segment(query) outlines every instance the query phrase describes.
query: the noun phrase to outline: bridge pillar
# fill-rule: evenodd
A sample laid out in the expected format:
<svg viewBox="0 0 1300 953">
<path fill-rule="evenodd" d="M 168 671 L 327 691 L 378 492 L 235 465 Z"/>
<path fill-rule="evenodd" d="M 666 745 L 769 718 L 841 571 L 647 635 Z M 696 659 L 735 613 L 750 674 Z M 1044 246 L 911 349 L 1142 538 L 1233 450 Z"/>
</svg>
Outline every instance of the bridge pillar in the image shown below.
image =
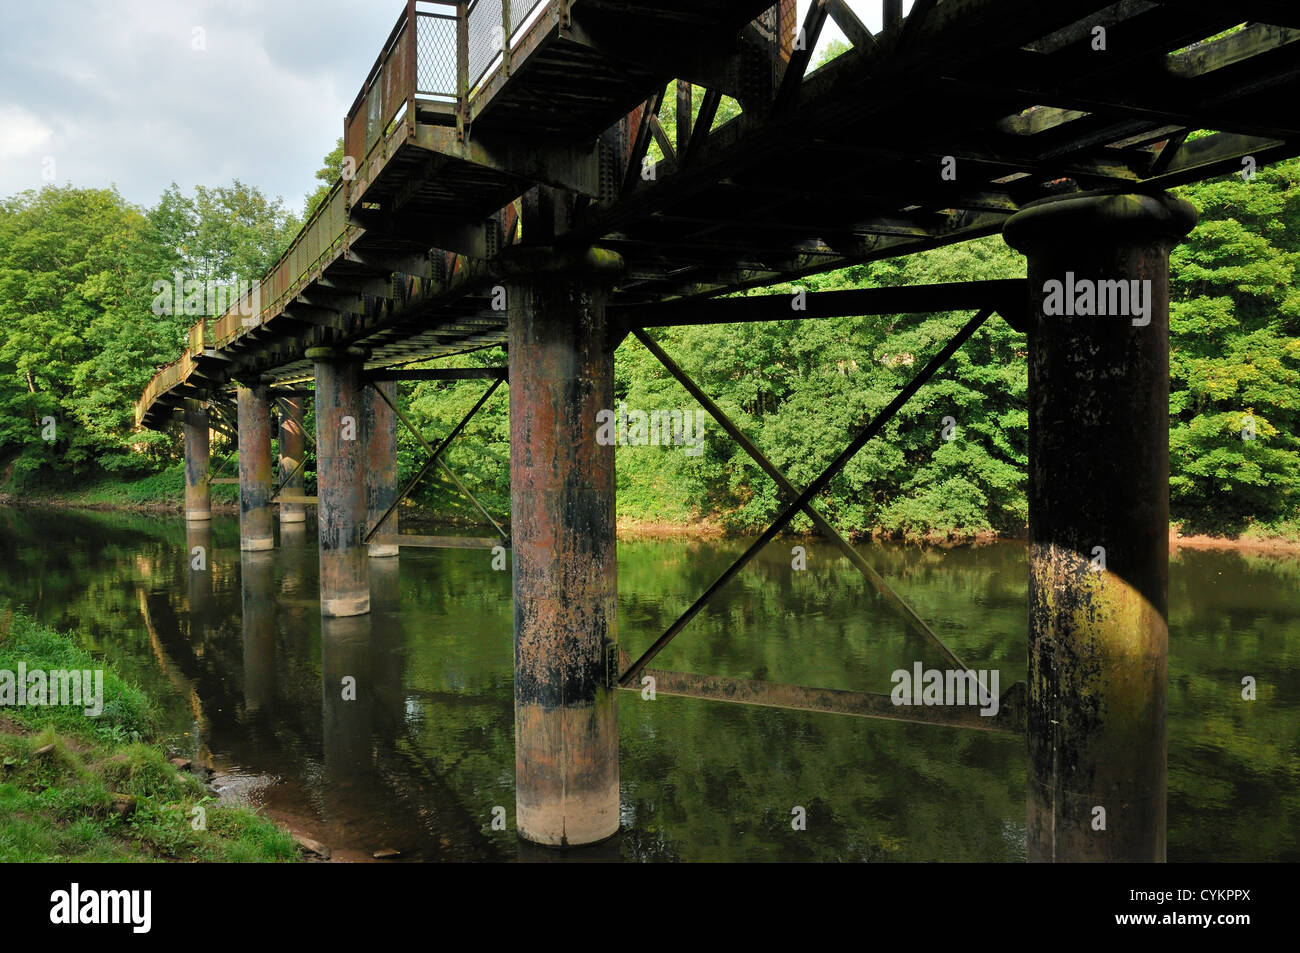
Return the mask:
<svg viewBox="0 0 1300 953">
<path fill-rule="evenodd" d="M 1164 861 L 1166 856 L 1166 736 L 1168 521 L 1168 252 L 1196 222 L 1192 205 L 1167 195 L 1086 194 L 1036 202 L 1010 218 L 1004 239 L 1029 257 L 1029 564 L 1028 859 L 1032 861 Z"/>
<path fill-rule="evenodd" d="M 237 390 L 240 505 L 240 546 L 242 551 L 270 550 L 274 547 L 273 517 L 271 499 L 272 492 L 271 431 L 268 389 L 263 383 L 250 386 L 240 384 Z"/>
<path fill-rule="evenodd" d="M 309 348 L 305 355 L 315 363 L 318 540 L 320 556 L 320 593 L 322 614 L 330 618 L 367 614 L 370 609 L 368 563 L 363 538 L 365 534 L 366 504 L 366 453 L 364 378 L 364 348 Z"/>
<path fill-rule="evenodd" d="M 613 407 L 613 342 L 607 333 L 604 290 L 592 274 L 545 275 L 510 289 L 508 342 L 510 383 L 511 480 L 515 653 L 517 832 L 527 840 L 556 847 L 596 843 L 619 830 L 619 752 L 616 693 L 606 675 L 607 647 L 616 640 L 615 447 L 597 444 L 597 412 Z"/>
<path fill-rule="evenodd" d="M 185 460 L 185 520 L 190 521 L 207 521 L 211 519 L 209 475 L 210 453 L 210 432 L 207 411 L 198 400 L 185 399 L 183 411 L 183 425 Z"/>
<path fill-rule="evenodd" d="M 305 488 L 304 474 L 300 465 L 305 453 L 305 433 L 303 427 L 303 401 L 301 397 L 293 396 L 280 399 L 279 442 L 279 460 L 282 494 L 296 496 L 304 496 Z M 298 503 L 279 503 L 279 518 L 281 525 L 304 523 L 306 519 L 305 505 Z"/>
<path fill-rule="evenodd" d="M 393 381 L 381 381 L 367 388 L 366 400 L 367 468 L 366 500 L 367 504 L 367 531 L 376 524 L 397 498 L 399 491 L 397 465 L 397 418 L 392 408 L 374 390 L 379 387 L 395 405 L 397 397 L 397 383 Z M 371 542 L 368 551 L 370 557 L 392 557 L 400 555 L 397 544 Z M 395 509 L 386 522 L 380 536 L 396 535 L 398 531 L 398 513 Z"/>
</svg>

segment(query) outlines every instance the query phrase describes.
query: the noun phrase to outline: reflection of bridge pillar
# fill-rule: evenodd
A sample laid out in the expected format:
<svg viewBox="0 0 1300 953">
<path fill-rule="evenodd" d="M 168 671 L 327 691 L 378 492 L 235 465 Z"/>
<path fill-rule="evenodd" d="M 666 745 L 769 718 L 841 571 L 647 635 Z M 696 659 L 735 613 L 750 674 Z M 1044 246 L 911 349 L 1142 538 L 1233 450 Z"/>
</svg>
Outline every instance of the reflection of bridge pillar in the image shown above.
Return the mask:
<svg viewBox="0 0 1300 953">
<path fill-rule="evenodd" d="M 272 552 L 245 552 L 241 554 L 241 591 L 245 712 L 252 713 L 268 707 L 273 701 L 276 657 L 275 648 L 276 636 L 274 578 L 275 557 Z"/>
<path fill-rule="evenodd" d="M 1029 718 L 1028 860 L 1034 861 L 1164 861 L 1166 840 L 1166 732 L 1168 516 L 1168 251 L 1195 223 L 1195 211 L 1188 203 L 1168 196 L 1084 195 L 1050 200 L 1025 208 L 1006 223 L 1006 242 L 1029 255 Z M 1096 316 L 1101 292 L 1113 297 L 1106 316 Z M 1134 280 L 1151 292 L 1136 302 L 1131 298 Z M 1123 280 L 1130 307 L 1118 307 L 1120 284 Z"/>
<path fill-rule="evenodd" d="M 397 483 L 397 418 L 392 408 L 374 390 L 379 387 L 395 405 L 397 397 L 397 385 L 395 381 L 374 382 L 367 390 L 366 400 L 367 468 L 367 531 L 376 524 L 396 499 L 399 491 Z M 371 542 L 369 546 L 369 557 L 391 557 L 400 554 L 397 544 Z M 386 522 L 380 536 L 396 535 L 398 531 L 398 513 L 395 509 Z"/>
<path fill-rule="evenodd" d="M 211 526 L 210 521 L 195 521 L 186 524 L 186 561 L 188 585 L 188 602 L 191 642 L 197 645 L 204 640 L 213 600 Z"/>
<path fill-rule="evenodd" d="M 365 351 L 357 348 L 311 348 L 306 356 L 315 362 L 316 387 L 317 507 L 319 532 L 321 612 L 326 616 L 339 617 L 363 614 L 369 611 L 368 561 L 363 539 L 366 513 L 366 440 L 364 430 L 365 403 L 363 377 Z"/>
<path fill-rule="evenodd" d="M 185 517 L 187 521 L 209 521 L 211 516 L 210 507 L 209 467 L 210 455 L 210 432 L 207 412 L 199 401 L 187 398 L 184 402 L 183 424 L 185 459 Z"/>
<path fill-rule="evenodd" d="M 272 467 L 270 417 L 267 385 L 259 384 L 250 387 L 241 385 L 237 389 L 240 499 L 240 548 L 245 551 L 265 550 L 274 548 L 273 515 L 270 500 L 272 493 Z"/>
<path fill-rule="evenodd" d="M 610 687 L 605 674 L 606 643 L 616 638 L 615 447 L 596 444 L 597 413 L 613 405 L 613 350 L 606 332 L 605 295 L 593 278 L 547 275 L 511 289 L 509 304 L 509 345 L 513 570 L 514 589 L 517 828 L 520 837 L 547 845 L 581 845 L 601 841 L 619 829 L 619 786 L 616 690 Z M 603 264 L 592 256 L 587 264 Z"/>
<path fill-rule="evenodd" d="M 303 428 L 303 402 L 301 397 L 292 396 L 280 399 L 279 450 L 279 463 L 282 488 L 281 493 L 285 495 L 304 496 L 304 474 L 300 465 L 305 452 L 305 436 Z M 305 506 L 299 503 L 279 503 L 279 518 L 281 524 L 303 523 L 306 519 Z"/>
<path fill-rule="evenodd" d="M 370 774 L 372 765 L 372 711 L 376 695 L 371 672 L 371 618 L 367 615 L 344 617 L 323 617 L 321 624 L 321 660 L 324 760 L 328 776 L 337 783 L 347 784 Z"/>
<path fill-rule="evenodd" d="M 372 620 L 371 640 L 373 645 L 374 715 L 377 727 L 388 732 L 400 730 L 405 718 L 405 697 L 403 674 L 405 661 L 400 599 L 400 574 L 399 561 L 394 559 L 379 559 L 370 565 Z"/>
</svg>

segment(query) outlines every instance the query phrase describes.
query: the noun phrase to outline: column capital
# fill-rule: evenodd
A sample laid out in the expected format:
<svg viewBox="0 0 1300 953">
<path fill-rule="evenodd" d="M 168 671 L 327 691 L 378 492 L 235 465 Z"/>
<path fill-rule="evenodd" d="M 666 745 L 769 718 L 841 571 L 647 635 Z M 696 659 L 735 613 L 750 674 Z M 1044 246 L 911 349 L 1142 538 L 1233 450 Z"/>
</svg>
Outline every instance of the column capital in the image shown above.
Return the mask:
<svg viewBox="0 0 1300 953">
<path fill-rule="evenodd" d="M 355 346 L 319 346 L 306 349 L 304 357 L 315 362 L 348 361 L 367 360 L 371 353 L 368 348 Z"/>
<path fill-rule="evenodd" d="M 499 262 L 502 275 L 509 280 L 534 280 L 545 277 L 593 279 L 597 281 L 611 281 L 623 273 L 625 265 L 623 257 L 617 253 L 604 248 L 592 247 L 577 249 L 565 249 L 552 246 L 513 246 L 502 252 Z"/>
<path fill-rule="evenodd" d="M 1196 224 L 1199 212 L 1190 202 L 1168 193 L 1145 194 L 1119 191 L 1096 191 L 1043 199 L 1027 204 L 1004 223 L 1003 236 L 1008 245 L 1024 254 L 1036 254 L 1053 250 L 1085 247 L 1091 243 L 1111 243 L 1138 244 L 1164 238 L 1172 245 L 1183 238 Z"/>
</svg>

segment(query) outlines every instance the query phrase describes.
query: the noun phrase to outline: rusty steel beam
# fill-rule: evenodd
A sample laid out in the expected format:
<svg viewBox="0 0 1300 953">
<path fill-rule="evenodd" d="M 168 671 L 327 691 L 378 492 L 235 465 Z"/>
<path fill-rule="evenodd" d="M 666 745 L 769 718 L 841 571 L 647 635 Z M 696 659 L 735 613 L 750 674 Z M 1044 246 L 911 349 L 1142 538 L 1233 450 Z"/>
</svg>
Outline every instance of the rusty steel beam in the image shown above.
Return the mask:
<svg viewBox="0 0 1300 953">
<path fill-rule="evenodd" d="M 237 392 L 240 506 L 240 548 L 244 551 L 270 550 L 274 547 L 273 513 L 271 505 L 272 475 L 270 404 L 266 385 L 258 383 L 251 386 L 240 385 Z"/>
<path fill-rule="evenodd" d="M 279 400 L 280 413 L 279 430 L 279 463 L 281 482 L 274 495 L 280 505 L 279 516 L 281 524 L 301 523 L 306 521 L 305 509 L 299 503 L 289 500 L 288 496 L 302 496 L 305 491 L 304 478 L 302 473 L 305 450 L 305 436 L 303 428 L 303 402 L 301 397 L 287 395 Z"/>
<path fill-rule="evenodd" d="M 392 510 L 388 525 L 390 532 L 395 535 L 398 531 L 398 515 L 395 510 L 398 491 L 397 438 L 395 407 L 397 384 L 395 380 L 372 382 L 366 393 L 366 437 L 367 441 L 366 506 L 366 525 L 377 527 L 381 518 Z M 392 557 L 399 554 L 397 545 L 386 541 L 373 539 L 369 533 L 368 555 L 373 558 Z"/>
<path fill-rule="evenodd" d="M 396 547 L 462 549 L 492 549 L 503 544 L 497 537 L 488 537 L 430 536 L 409 534 L 394 534 L 375 538 L 377 542 L 390 544 Z"/>
<path fill-rule="evenodd" d="M 368 560 L 362 537 L 366 515 L 366 462 L 364 425 L 363 368 L 367 353 L 363 348 L 309 348 L 306 356 L 314 362 L 316 386 L 317 510 L 320 563 L 320 601 L 323 616 L 338 617 L 361 615 L 369 612 Z"/>
<path fill-rule="evenodd" d="M 1195 207 L 1169 195 L 1087 194 L 1029 205 L 1006 224 L 1006 242 L 1029 257 L 1029 559 L 1028 856 L 1031 861 L 1164 861 L 1166 856 L 1166 741 L 1168 540 L 1169 251 L 1196 223 Z M 1074 279 L 1080 289 L 1111 281 L 1144 294 L 1145 308 L 1108 307 L 1108 316 L 1052 304 L 1050 283 Z M 1097 808 L 1105 810 L 1105 830 L 1096 829 Z"/>
<path fill-rule="evenodd" d="M 794 500 L 790 503 L 777 519 L 652 645 L 618 680 L 621 686 L 631 683 L 653 658 L 682 630 L 719 590 L 723 587 L 769 543 L 811 499 L 821 492 L 863 446 L 878 434 L 883 427 L 915 393 L 992 314 L 992 310 L 983 310 L 974 315 L 953 337 L 913 378 L 896 396 L 854 439 L 826 469 Z"/>
<path fill-rule="evenodd" d="M 877 592 L 902 618 L 909 628 L 940 653 L 951 666 L 963 670 L 969 668 L 933 631 L 848 541 L 808 501 L 802 509 L 819 531 L 839 548 L 845 557 L 858 569 Z M 788 500 L 799 498 L 799 491 L 779 469 L 661 347 L 642 330 L 637 329 L 632 332 L 668 371 L 781 489 Z"/>
<path fill-rule="evenodd" d="M 209 480 L 210 464 L 210 432 L 207 412 L 199 401 L 187 398 L 184 403 L 183 420 L 185 463 L 185 520 L 190 521 L 207 521 L 211 519 Z"/>
<path fill-rule="evenodd" d="M 597 413 L 614 405 L 613 344 L 607 332 L 602 266 L 612 271 L 622 267 L 617 257 L 594 255 L 587 274 L 546 274 L 509 287 L 511 486 L 515 652 L 516 819 L 518 834 L 528 841 L 555 846 L 594 844 L 620 829 L 617 694 L 608 674 L 617 639 L 614 446 L 597 443 Z"/>
<path fill-rule="evenodd" d="M 628 328 L 660 327 L 798 319 L 964 310 L 989 308 L 1008 318 L 1014 324 L 1024 319 L 1025 279 L 993 279 L 986 280 L 803 293 L 801 300 L 802 310 L 794 310 L 794 296 L 788 293 L 717 299 L 689 300 L 621 307 L 610 311 Z"/>
<path fill-rule="evenodd" d="M 432 447 L 401 409 L 381 390 L 376 385 L 372 385 L 381 399 L 387 401 L 394 414 L 430 454 L 416 473 L 377 521 L 371 523 L 364 542 L 369 543 L 395 512 L 403 499 L 407 498 L 427 472 L 435 465 L 441 466 L 444 472 L 450 477 L 494 527 L 503 540 L 508 538 L 506 533 L 492 518 L 473 495 L 463 485 L 442 459 L 444 451 L 491 396 L 504 379 L 497 378 L 471 409 L 436 448 Z"/>
<path fill-rule="evenodd" d="M 406 380 L 417 381 L 432 380 L 441 381 L 446 380 L 505 379 L 509 370 L 504 367 L 482 367 L 478 368 L 399 369 L 390 369 L 366 372 L 367 382 L 400 381 Z"/>
</svg>

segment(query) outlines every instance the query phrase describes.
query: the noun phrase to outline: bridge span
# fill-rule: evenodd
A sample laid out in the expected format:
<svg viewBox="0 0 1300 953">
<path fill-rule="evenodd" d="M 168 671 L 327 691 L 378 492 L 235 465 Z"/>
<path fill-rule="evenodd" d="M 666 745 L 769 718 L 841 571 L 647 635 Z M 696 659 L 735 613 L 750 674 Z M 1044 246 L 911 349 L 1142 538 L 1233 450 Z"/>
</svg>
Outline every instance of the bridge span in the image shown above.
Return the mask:
<svg viewBox="0 0 1300 953">
<path fill-rule="evenodd" d="M 648 0 L 484 0 L 450 3 L 407 1 L 344 121 L 345 170 L 268 276 L 226 314 L 196 322 L 178 362 L 160 369 L 137 403 L 137 424 L 163 430 L 179 417 L 185 430 L 187 519 L 209 519 L 209 431 L 222 430 L 238 442 L 242 549 L 273 549 L 275 520 L 300 523 L 314 504 L 319 525 L 322 613 L 338 618 L 370 611 L 369 558 L 394 558 L 404 545 L 510 546 L 514 572 L 517 829 L 526 840 L 568 846 L 597 842 L 619 830 L 617 688 L 638 688 L 654 656 L 800 511 L 958 672 L 965 666 L 815 510 L 816 497 L 851 458 L 987 319 L 1005 320 L 1029 335 L 1029 684 L 1008 692 L 995 721 L 952 710 L 900 709 L 886 696 L 656 671 L 662 692 L 1026 733 L 1029 746 L 1029 858 L 1164 860 L 1168 503 L 1168 255 L 1197 214 L 1167 189 L 1216 175 L 1242 173 L 1300 152 L 1300 10 L 1284 0 L 914 0 L 879 0 L 876 31 L 845 0 Z M 613 406 L 613 352 L 634 334 L 786 492 L 784 513 L 685 615 L 638 654 L 626 652 L 615 623 L 614 448 L 597 442 L 597 414 Z M 664 325 L 969 309 L 974 314 L 808 488 L 795 488 L 644 331 Z M 508 385 L 511 423 L 511 516 L 495 539 L 449 541 L 398 533 L 397 380 L 483 377 L 485 397 Z M 1028 257 L 1028 280 L 807 294 L 792 311 L 790 294 L 725 295 L 997 233 Z M 304 397 L 315 398 L 316 497 L 302 491 Z M 409 366 L 492 346 L 505 352 L 497 369 Z M 850 38 L 851 50 L 810 72 L 812 51 L 831 20 Z M 420 475 L 435 467 L 460 426 L 428 449 Z M 1044 291 L 1083 288 L 1065 309 Z M 1105 805 L 1111 829 L 1097 836 L 1094 807 Z M 279 486 L 271 452 L 278 425 Z"/>
</svg>

